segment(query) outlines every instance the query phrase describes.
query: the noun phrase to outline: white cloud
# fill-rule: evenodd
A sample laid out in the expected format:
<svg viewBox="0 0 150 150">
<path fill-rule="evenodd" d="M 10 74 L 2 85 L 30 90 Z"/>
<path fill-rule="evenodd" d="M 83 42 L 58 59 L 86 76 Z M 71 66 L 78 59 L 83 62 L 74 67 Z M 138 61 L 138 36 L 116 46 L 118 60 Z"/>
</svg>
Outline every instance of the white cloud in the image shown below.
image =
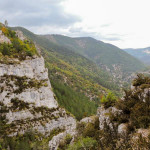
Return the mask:
<svg viewBox="0 0 150 150">
<path fill-rule="evenodd" d="M 28 0 L 24 1 L 18 0 L 0 0 L 0 21 L 4 21 L 6 19 L 14 26 L 18 25 L 26 27 L 35 33 L 44 34 L 52 33 L 57 34 L 62 34 L 70 36 L 91 36 L 98 39 L 106 42 L 111 43 L 122 48 L 126 48 L 130 47 L 135 48 L 142 47 L 146 47 L 150 46 L 150 23 L 149 18 L 150 10 L 149 8 L 150 4 L 150 0 Z"/>
<path fill-rule="evenodd" d="M 149 31 L 150 25 L 149 17 L 150 11 L 149 7 L 150 5 L 150 1 L 148 0 L 91 0 L 69 0 L 63 3 L 66 11 L 70 13 L 78 15 L 82 18 L 82 22 L 80 22 L 78 26 L 82 28 L 88 32 L 95 32 L 98 34 L 102 35 L 107 38 L 108 40 L 103 40 L 107 42 L 110 40 L 109 39 L 118 38 L 118 40 L 110 41 L 111 43 L 123 48 L 128 47 L 145 47 L 150 45 L 150 29 Z"/>
</svg>

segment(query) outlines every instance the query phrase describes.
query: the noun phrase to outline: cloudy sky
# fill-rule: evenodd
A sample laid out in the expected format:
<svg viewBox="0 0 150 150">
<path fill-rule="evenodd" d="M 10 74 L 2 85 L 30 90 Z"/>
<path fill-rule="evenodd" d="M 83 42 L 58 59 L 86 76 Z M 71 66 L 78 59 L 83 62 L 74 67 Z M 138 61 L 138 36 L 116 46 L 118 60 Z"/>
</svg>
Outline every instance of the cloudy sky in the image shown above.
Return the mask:
<svg viewBox="0 0 150 150">
<path fill-rule="evenodd" d="M 0 0 L 0 22 L 4 22 L 5 19 L 7 19 L 10 26 L 22 26 L 30 30 L 35 33 L 40 34 L 60 34 L 67 35 L 72 37 L 85 36 L 90 36 L 108 43 L 111 43 L 121 48 L 139 48 L 146 47 L 150 46 L 150 0 Z"/>
</svg>

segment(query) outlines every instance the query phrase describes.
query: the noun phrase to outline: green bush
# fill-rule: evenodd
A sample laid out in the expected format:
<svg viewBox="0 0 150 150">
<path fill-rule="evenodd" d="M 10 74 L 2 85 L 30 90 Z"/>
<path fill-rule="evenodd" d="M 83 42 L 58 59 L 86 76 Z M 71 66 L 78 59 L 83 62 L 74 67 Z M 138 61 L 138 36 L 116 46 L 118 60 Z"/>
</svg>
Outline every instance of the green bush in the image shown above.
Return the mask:
<svg viewBox="0 0 150 150">
<path fill-rule="evenodd" d="M 97 146 L 98 145 L 96 140 L 93 139 L 89 137 L 84 138 L 82 137 L 72 145 L 71 145 L 66 149 L 69 150 L 86 150 L 84 149 L 89 150 L 97 150 L 98 149 Z"/>
<path fill-rule="evenodd" d="M 125 122 L 130 122 L 130 125 L 136 129 L 137 128 L 148 128 L 150 125 L 150 92 L 144 93 L 143 85 L 147 84 L 148 85 L 150 86 L 150 78 L 142 75 L 138 75 L 136 79 L 134 79 L 133 84 L 135 87 L 139 87 L 137 88 L 135 88 L 134 93 L 132 90 L 126 91 L 125 92 L 124 100 L 121 100 L 116 103 L 116 107 L 121 110 L 123 111 L 123 115 L 120 116 L 120 120 L 121 118 L 125 120 L 127 121 Z M 147 88 L 146 86 L 145 88 Z"/>
<path fill-rule="evenodd" d="M 19 58 L 20 60 L 24 60 L 26 57 L 27 56 L 33 57 L 32 56 L 37 54 L 37 53 L 34 43 L 30 41 L 24 40 L 26 41 L 22 41 L 16 36 L 16 32 L 11 30 L 10 29 L 3 26 L 1 28 L 0 26 L 0 30 L 2 30 L 3 34 L 9 38 L 11 42 L 11 44 L 5 43 L 0 43 L 0 51 L 2 54 L 2 55 L 6 56 L 10 56 L 15 58 Z"/>
<path fill-rule="evenodd" d="M 60 150 L 66 150 L 66 149 L 70 143 L 72 139 L 72 136 L 69 134 L 67 134 L 64 140 L 61 141 L 58 148 Z"/>
<path fill-rule="evenodd" d="M 117 100 L 116 96 L 111 92 L 110 91 L 106 97 L 104 96 L 102 97 L 101 102 L 104 106 L 105 108 L 109 108 L 110 106 L 114 106 L 114 105 Z"/>
</svg>

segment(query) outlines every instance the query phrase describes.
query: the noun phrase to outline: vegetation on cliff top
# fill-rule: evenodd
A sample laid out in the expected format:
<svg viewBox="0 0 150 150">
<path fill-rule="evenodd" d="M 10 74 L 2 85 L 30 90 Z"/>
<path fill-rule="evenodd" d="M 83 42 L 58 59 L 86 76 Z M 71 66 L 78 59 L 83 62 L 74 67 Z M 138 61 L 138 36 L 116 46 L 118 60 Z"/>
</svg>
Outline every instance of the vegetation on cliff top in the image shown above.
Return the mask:
<svg viewBox="0 0 150 150">
<path fill-rule="evenodd" d="M 119 123 L 129 123 L 130 125 L 130 129 L 134 130 L 140 128 L 148 128 L 150 125 L 150 83 L 150 77 L 146 76 L 145 76 L 142 74 L 138 74 L 136 78 L 133 81 L 133 89 L 123 91 L 125 92 L 123 99 L 117 100 L 117 98 L 111 93 L 110 93 L 105 97 L 103 97 L 101 101 L 105 108 L 106 109 L 113 106 L 117 108 L 123 112 L 122 114 L 118 116 L 114 116 L 114 114 L 111 114 L 111 117 L 112 121 L 115 121 Z"/>
<path fill-rule="evenodd" d="M 0 57 L 1 59 L 5 56 L 8 56 L 12 58 L 20 58 L 18 59 L 23 60 L 27 57 L 25 56 L 30 56 L 30 57 L 36 54 L 37 54 L 37 53 L 34 43 L 32 41 L 28 40 L 27 39 L 23 41 L 17 37 L 16 32 L 7 27 L 3 26 L 5 25 L 0 25 L 0 29 L 5 36 L 12 42 L 10 43 L 0 43 Z M 8 57 L 4 57 L 6 58 Z"/>
</svg>

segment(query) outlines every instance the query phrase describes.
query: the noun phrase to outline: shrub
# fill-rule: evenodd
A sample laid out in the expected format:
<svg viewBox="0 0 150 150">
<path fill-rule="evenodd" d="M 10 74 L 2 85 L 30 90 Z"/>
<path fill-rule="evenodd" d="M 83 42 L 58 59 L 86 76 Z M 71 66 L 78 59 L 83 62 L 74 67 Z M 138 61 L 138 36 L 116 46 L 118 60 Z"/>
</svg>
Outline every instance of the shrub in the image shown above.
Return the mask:
<svg viewBox="0 0 150 150">
<path fill-rule="evenodd" d="M 114 106 L 114 105 L 117 100 L 116 96 L 111 92 L 110 91 L 106 97 L 104 96 L 102 97 L 101 102 L 104 106 L 105 108 L 109 108 L 110 106 Z"/>
<path fill-rule="evenodd" d="M 4 35 L 8 37 L 11 41 L 11 44 L 5 43 L 1 43 L 0 46 L 0 51 L 5 57 L 5 55 L 10 56 L 16 58 L 20 58 L 18 59 L 22 60 L 26 59 L 26 56 L 32 57 L 32 56 L 37 54 L 37 53 L 34 43 L 30 41 L 24 40 L 26 41 L 22 41 L 16 36 L 16 32 L 11 30 L 12 29 L 7 28 L 3 26 L 0 29 L 1 29 Z"/>
<path fill-rule="evenodd" d="M 69 134 L 67 134 L 64 140 L 61 141 L 58 148 L 60 150 L 66 150 L 66 149 L 70 143 L 72 139 L 72 136 Z"/>
<path fill-rule="evenodd" d="M 91 150 L 97 150 L 97 145 L 98 145 L 96 140 L 95 140 L 92 138 L 88 137 L 84 138 L 82 137 L 72 145 L 69 146 L 67 150 L 86 150 L 84 149 Z"/>
<path fill-rule="evenodd" d="M 150 78 L 148 77 L 146 77 L 140 74 L 140 75 L 136 76 L 138 77 L 133 81 L 133 85 L 136 86 L 140 87 L 136 89 L 135 88 L 134 93 L 132 90 L 126 91 L 125 92 L 124 100 L 121 100 L 117 102 L 116 107 L 121 110 L 123 111 L 123 115 L 120 117 L 126 119 L 127 122 L 130 122 L 130 125 L 136 129 L 137 128 L 148 128 L 150 125 L 150 92 L 144 93 L 144 92 L 143 88 L 147 88 L 147 86 L 146 87 L 142 85 L 148 84 L 147 85 L 150 86 Z"/>
</svg>

